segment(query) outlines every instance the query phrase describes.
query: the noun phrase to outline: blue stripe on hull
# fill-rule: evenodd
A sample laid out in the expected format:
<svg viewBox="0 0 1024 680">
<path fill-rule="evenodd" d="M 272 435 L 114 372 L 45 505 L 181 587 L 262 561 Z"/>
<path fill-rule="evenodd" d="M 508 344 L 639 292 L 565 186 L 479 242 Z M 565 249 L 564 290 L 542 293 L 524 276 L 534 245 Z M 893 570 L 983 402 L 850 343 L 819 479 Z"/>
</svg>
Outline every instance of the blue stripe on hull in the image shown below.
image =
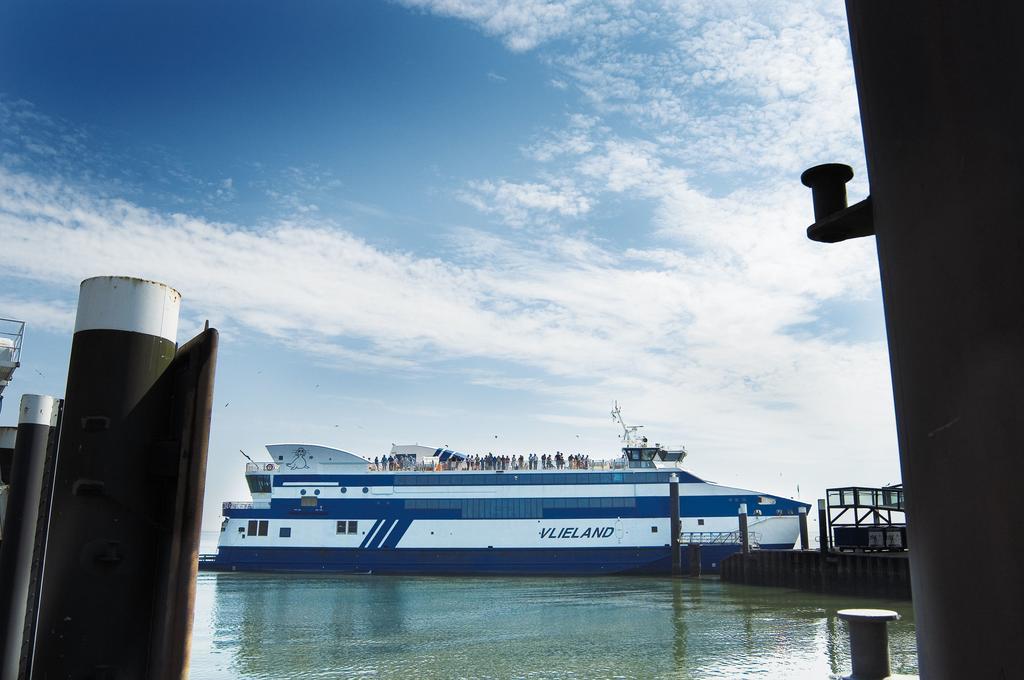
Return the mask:
<svg viewBox="0 0 1024 680">
<path fill-rule="evenodd" d="M 203 569 L 231 571 L 280 572 L 318 572 L 408 574 L 538 575 L 543 574 L 584 575 L 619 574 L 669 574 L 671 570 L 671 550 L 665 547 L 461 549 L 397 549 L 389 546 L 392 542 L 390 535 L 382 548 L 372 549 L 347 548 L 264 548 L 220 547 L 215 561 Z M 737 544 L 702 545 L 701 558 L 703 573 L 718 573 L 722 559 L 740 550 Z M 682 564 L 684 573 L 689 570 L 687 550 L 682 546 Z M 788 549 L 788 545 L 765 545 L 765 549 Z M 405 529 L 399 524 L 392 533 Z"/>
</svg>

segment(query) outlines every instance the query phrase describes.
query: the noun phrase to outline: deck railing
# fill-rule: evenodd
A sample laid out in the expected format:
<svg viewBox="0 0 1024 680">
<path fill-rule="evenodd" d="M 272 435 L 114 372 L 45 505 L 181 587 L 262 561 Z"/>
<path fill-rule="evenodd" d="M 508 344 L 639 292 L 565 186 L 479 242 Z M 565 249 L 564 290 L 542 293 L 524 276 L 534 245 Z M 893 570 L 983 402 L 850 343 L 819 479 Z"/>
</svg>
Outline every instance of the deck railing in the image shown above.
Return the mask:
<svg viewBox="0 0 1024 680">
<path fill-rule="evenodd" d="M 741 537 L 739 531 L 722 532 L 705 531 L 703 532 L 681 532 L 679 541 L 683 544 L 741 544 Z M 750 548 L 760 548 L 760 538 L 758 532 L 748 532 L 748 537 Z"/>
</svg>

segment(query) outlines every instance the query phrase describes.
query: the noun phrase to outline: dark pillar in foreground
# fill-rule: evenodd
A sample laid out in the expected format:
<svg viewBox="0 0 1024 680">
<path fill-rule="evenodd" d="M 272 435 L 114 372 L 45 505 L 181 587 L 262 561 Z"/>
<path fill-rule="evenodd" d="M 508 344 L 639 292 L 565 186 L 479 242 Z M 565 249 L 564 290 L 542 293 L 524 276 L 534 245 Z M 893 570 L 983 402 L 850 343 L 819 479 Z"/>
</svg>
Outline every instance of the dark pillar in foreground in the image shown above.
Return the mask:
<svg viewBox="0 0 1024 680">
<path fill-rule="evenodd" d="M 216 331 L 208 330 L 176 353 L 179 294 L 161 283 L 117 277 L 102 277 L 82 282 L 68 377 L 67 397 L 54 487 L 32 677 L 185 678 L 187 659 L 208 433 Z"/>
<path fill-rule="evenodd" d="M 848 0 L 847 5 L 882 281 L 903 479 L 905 483 L 913 597 L 922 678 L 1009 678 L 1020 674 L 1020 643 L 1024 638 L 1024 586 L 1020 558 L 1024 527 L 1017 516 L 1024 470 L 1024 239 L 1021 196 L 1024 185 L 1024 100 L 1018 86 L 1024 79 L 1024 56 L 1020 44 L 1020 27 L 1024 25 L 1024 2 L 1000 3 Z M 971 550 L 950 550 L 950 540 L 968 540 Z"/>
<path fill-rule="evenodd" d="M 809 537 L 808 528 L 807 511 L 805 507 L 800 507 L 798 511 L 799 517 L 800 549 L 805 550 L 809 550 Z"/>
<path fill-rule="evenodd" d="M 679 576 L 681 573 L 681 551 L 680 540 L 681 526 L 679 492 L 679 479 L 677 474 L 671 474 L 670 479 L 669 488 L 670 492 L 669 496 L 670 512 L 670 532 L 671 536 L 670 545 L 672 553 L 671 562 L 672 576 Z"/>
<path fill-rule="evenodd" d="M 59 401 L 51 396 L 22 395 L 7 511 L 4 519 L 3 540 L 0 544 L 0 609 L 0 652 L 1 657 L 0 676 L 3 680 L 16 680 L 20 675 L 27 611 L 29 603 L 34 550 L 41 495 L 44 484 L 44 465 L 59 409 Z"/>
</svg>

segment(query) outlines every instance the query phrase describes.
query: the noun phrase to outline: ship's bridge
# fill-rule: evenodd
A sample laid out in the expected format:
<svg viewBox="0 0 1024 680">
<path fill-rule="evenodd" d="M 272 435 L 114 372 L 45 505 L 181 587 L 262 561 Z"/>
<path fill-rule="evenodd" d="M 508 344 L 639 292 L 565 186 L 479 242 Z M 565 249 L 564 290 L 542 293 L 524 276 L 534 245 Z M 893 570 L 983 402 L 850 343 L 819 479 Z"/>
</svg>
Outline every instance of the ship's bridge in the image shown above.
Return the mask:
<svg viewBox="0 0 1024 680">
<path fill-rule="evenodd" d="M 687 452 L 683 448 L 670 450 L 659 445 L 647 446 L 644 440 L 643 445 L 622 447 L 623 455 L 626 459 L 628 468 L 656 468 L 679 467 Z"/>
</svg>

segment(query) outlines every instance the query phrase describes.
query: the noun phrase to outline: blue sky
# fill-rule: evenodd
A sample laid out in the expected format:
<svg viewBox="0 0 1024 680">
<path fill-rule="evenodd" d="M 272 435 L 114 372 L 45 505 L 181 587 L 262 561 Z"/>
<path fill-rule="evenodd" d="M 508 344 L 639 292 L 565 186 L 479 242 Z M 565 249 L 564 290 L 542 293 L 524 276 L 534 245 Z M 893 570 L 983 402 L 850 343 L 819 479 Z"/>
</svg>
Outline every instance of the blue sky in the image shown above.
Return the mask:
<svg viewBox="0 0 1024 680">
<path fill-rule="evenodd" d="M 407 2 L 4 3 L 0 16 L 0 312 L 29 322 L 23 361 L 0 421 L 10 424 L 21 392 L 62 395 L 79 280 L 93 275 L 120 274 L 163 280 L 183 293 L 181 342 L 210 320 L 222 333 L 205 525 L 216 525 L 220 500 L 245 496 L 238 448 L 254 454 L 267 442 L 306 440 L 377 456 L 394 443 L 446 444 L 472 452 L 579 450 L 599 457 L 616 455 L 618 432 L 608 415 L 613 399 L 656 440 L 688 445 L 690 470 L 713 480 L 813 499 L 828 485 L 886 483 L 899 477 L 875 250 L 869 239 L 828 247 L 806 241 L 811 196 L 797 180 L 802 169 L 826 160 L 853 164 L 852 200 L 865 194 L 863 153 L 843 7 L 840 2 L 706 3 L 411 0 Z"/>
</svg>

